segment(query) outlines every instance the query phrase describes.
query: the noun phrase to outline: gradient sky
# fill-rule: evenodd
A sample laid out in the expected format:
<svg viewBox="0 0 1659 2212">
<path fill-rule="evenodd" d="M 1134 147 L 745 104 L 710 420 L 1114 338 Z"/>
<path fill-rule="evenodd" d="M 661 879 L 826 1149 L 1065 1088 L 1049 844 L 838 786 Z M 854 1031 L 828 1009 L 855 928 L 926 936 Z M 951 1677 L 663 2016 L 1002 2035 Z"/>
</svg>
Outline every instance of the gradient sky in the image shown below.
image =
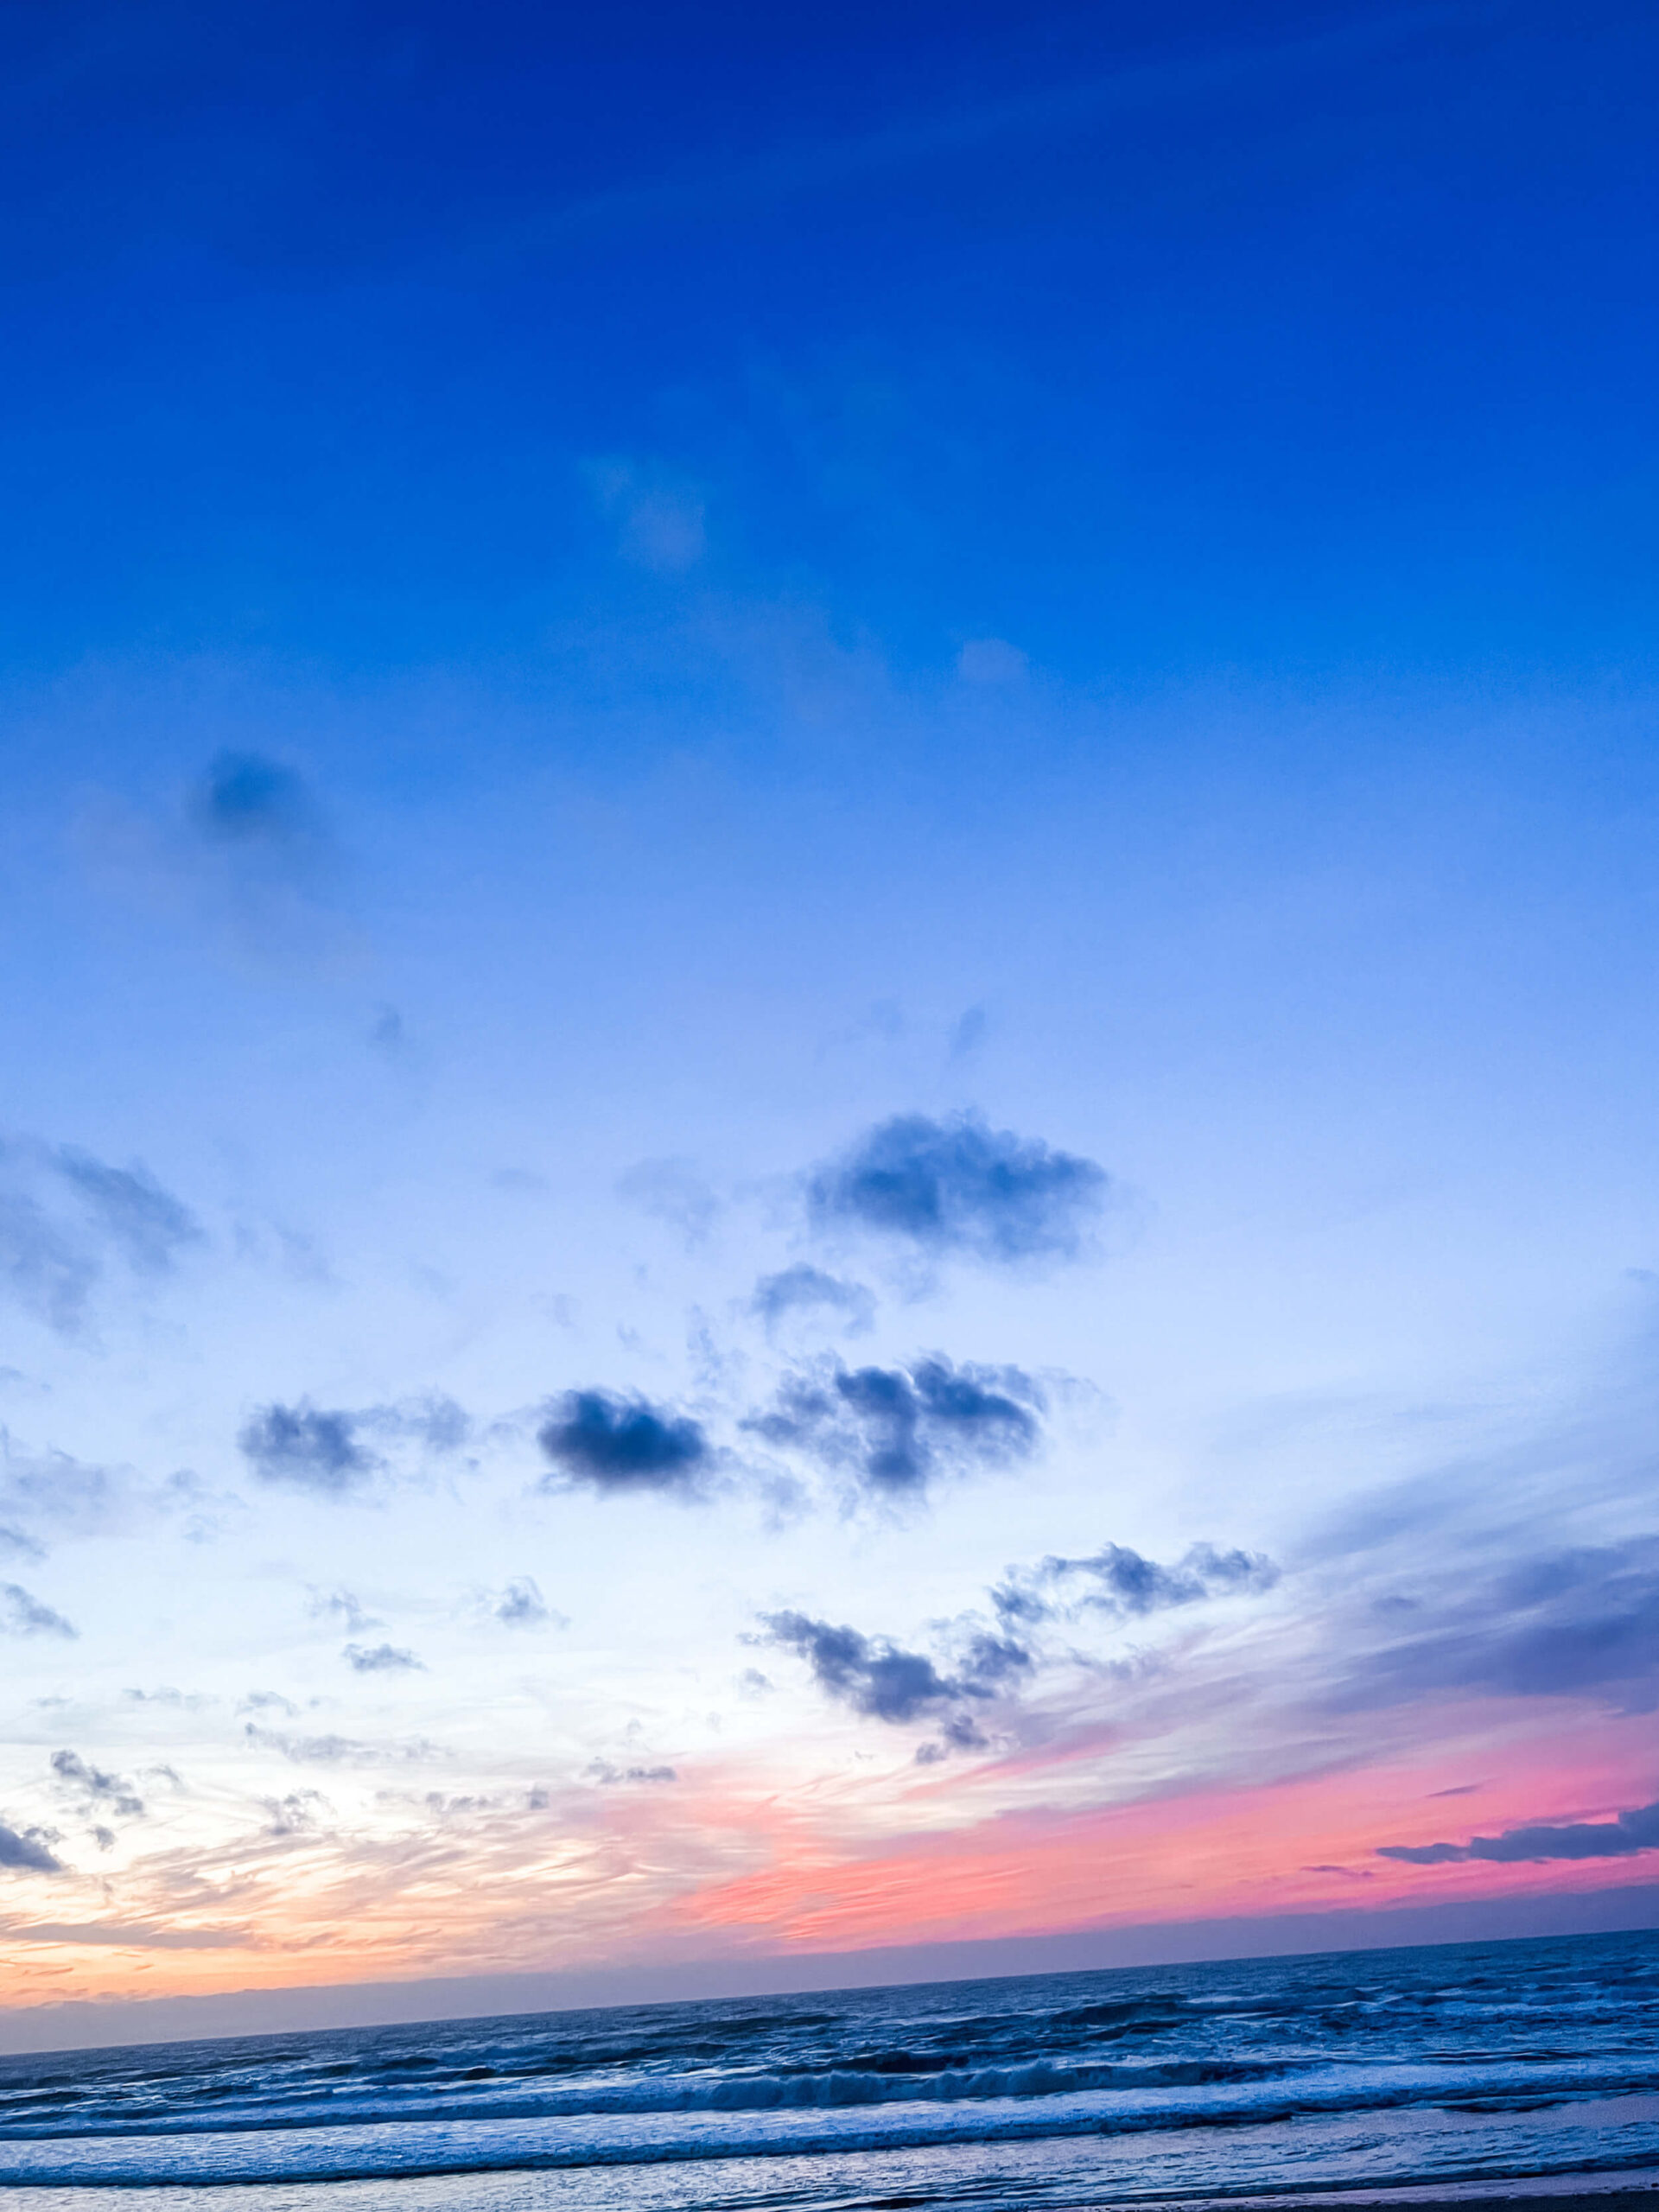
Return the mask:
<svg viewBox="0 0 1659 2212">
<path fill-rule="evenodd" d="M 1655 16 L 1636 4 L 686 7 L 25 5 L 4 20 L 1 934 L 6 966 L 0 1170 L 0 1948 L 6 2003 L 776 1961 L 899 1945 L 1399 1907 L 1630 1889 L 1643 1918 L 1659 1866 L 1659 1139 Z"/>
</svg>

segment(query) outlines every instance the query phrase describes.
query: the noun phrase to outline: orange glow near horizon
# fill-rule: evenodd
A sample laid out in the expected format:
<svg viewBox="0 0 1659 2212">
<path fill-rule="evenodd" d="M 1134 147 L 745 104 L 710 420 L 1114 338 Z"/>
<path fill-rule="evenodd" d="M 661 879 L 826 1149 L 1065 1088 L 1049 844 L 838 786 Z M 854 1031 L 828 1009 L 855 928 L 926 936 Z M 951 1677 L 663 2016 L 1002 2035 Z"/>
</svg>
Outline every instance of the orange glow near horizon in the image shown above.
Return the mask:
<svg viewBox="0 0 1659 2212">
<path fill-rule="evenodd" d="M 675 1791 L 607 1802 L 602 1815 L 478 1827 L 445 1850 L 386 1844 L 344 1866 L 317 1853 L 225 1861 L 191 1911 L 156 1904 L 124 1928 L 11 1923 L 6 1993 L 14 2004 L 420 1980 L 459 1974 L 607 1970 L 637 1963 L 688 1965 L 724 1958 L 817 1955 L 913 1944 L 1224 1921 L 1615 1888 L 1650 1878 L 1646 1859 L 1419 1866 L 1379 1859 L 1378 1845 L 1465 1839 L 1538 1820 L 1601 1820 L 1649 1792 L 1645 1733 L 1632 1719 L 1590 1716 L 1548 1739 L 1507 1742 L 1490 1712 L 1421 1757 L 1261 1784 L 1174 1787 L 1118 1805 L 1033 1808 L 1022 1796 L 1040 1759 L 1010 1759 L 1021 1793 L 1011 1805 L 980 1811 L 996 1789 L 997 1762 L 963 1769 L 954 1785 L 934 1770 L 834 1777 L 807 1791 L 760 1788 L 734 1764 L 687 1771 Z M 956 1817 L 916 1830 L 916 1802 L 948 1812 L 957 1789 Z M 1469 1779 L 1484 1745 L 1503 1780 Z"/>
</svg>

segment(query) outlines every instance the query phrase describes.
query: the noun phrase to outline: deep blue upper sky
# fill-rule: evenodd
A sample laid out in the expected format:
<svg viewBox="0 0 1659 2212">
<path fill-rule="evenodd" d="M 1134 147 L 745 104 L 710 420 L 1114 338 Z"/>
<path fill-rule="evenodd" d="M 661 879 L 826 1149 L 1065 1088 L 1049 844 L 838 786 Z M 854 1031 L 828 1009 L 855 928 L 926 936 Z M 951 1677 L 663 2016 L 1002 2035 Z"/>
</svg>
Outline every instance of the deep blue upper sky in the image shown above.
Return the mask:
<svg viewBox="0 0 1659 2212">
<path fill-rule="evenodd" d="M 272 11 L 53 2 L 7 11 L 4 149 L 3 652 L 15 669 L 143 647 L 293 654 L 334 671 L 523 657 L 581 601 L 600 532 L 581 457 L 643 450 L 704 494 L 712 573 L 733 587 L 799 591 L 905 666 L 948 663 L 965 634 L 1007 634 L 1067 679 L 1136 683 L 1217 668 L 1274 674 L 1379 667 L 1630 673 L 1651 666 L 1656 309 L 1653 104 L 1659 21 L 1629 1 L 1402 7 L 1311 4 L 548 8 L 296 4 Z"/>
</svg>

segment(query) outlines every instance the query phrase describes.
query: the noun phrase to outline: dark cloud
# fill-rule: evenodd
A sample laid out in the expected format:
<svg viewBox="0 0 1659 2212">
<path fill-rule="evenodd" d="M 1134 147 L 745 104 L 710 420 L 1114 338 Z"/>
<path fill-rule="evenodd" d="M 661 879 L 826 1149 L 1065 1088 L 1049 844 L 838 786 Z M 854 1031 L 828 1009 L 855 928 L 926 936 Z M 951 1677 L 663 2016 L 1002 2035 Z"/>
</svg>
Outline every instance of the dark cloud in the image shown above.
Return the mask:
<svg viewBox="0 0 1659 2212">
<path fill-rule="evenodd" d="M 788 1649 L 806 1660 L 818 1685 L 827 1694 L 862 1716 L 899 1726 L 925 1721 L 938 1733 L 916 1752 L 918 1761 L 933 1764 L 956 1751 L 988 1748 L 978 1712 L 995 1701 L 1006 1705 L 1021 1694 L 1042 1654 L 1034 1635 L 1046 1623 L 1092 1611 L 1134 1618 L 1207 1597 L 1272 1587 L 1278 1571 L 1260 1555 L 1195 1545 L 1175 1567 L 1164 1567 L 1123 1547 L 1109 1545 L 1085 1560 L 1051 1557 L 1033 1568 L 1016 1569 L 990 1592 L 997 1624 L 972 1611 L 938 1625 L 944 1658 L 906 1649 L 890 1640 L 789 1610 L 762 1616 L 765 1636 L 745 1639 Z"/>
<path fill-rule="evenodd" d="M 0 1583 L 0 1631 L 20 1636 L 49 1635 L 73 1639 L 78 1632 L 68 1620 L 15 1582 Z"/>
<path fill-rule="evenodd" d="M 1014 1368 L 956 1367 L 943 1357 L 932 1355 L 908 1368 L 849 1370 L 834 1363 L 785 1380 L 770 1412 L 749 1418 L 742 1426 L 776 1446 L 804 1451 L 826 1465 L 847 1471 L 870 1491 L 893 1496 L 918 1492 L 937 1472 L 1002 1465 L 1030 1454 L 1039 1440 L 1040 1391 L 1032 1379 Z"/>
<path fill-rule="evenodd" d="M 1471 1861 L 1506 1864 L 1524 1862 L 1591 1860 L 1630 1856 L 1659 1847 L 1659 1802 L 1619 1813 L 1612 1821 L 1557 1825 L 1535 1824 L 1508 1829 L 1497 1837 L 1475 1837 L 1465 1845 L 1440 1842 L 1420 1846 L 1379 1846 L 1378 1856 L 1422 1866 Z"/>
<path fill-rule="evenodd" d="M 588 1771 L 601 1784 L 676 1783 L 678 1778 L 677 1770 L 668 1765 L 648 1767 L 636 1765 L 620 1769 L 608 1762 L 596 1759 L 591 1763 Z"/>
<path fill-rule="evenodd" d="M 1338 1710 L 1392 1706 L 1435 1694 L 1602 1698 L 1634 1710 L 1651 1710 L 1659 1701 L 1659 1539 L 1643 1537 L 1618 1547 L 1581 1548 L 1540 1555 L 1487 1578 L 1465 1577 L 1449 1599 L 1430 1592 L 1412 1609 L 1399 1608 L 1383 1618 L 1427 1623 L 1421 1631 L 1374 1647 L 1351 1662 L 1347 1678 L 1331 1694 Z"/>
<path fill-rule="evenodd" d="M 60 1786 L 75 1794 L 88 1809 L 105 1808 L 120 1817 L 142 1818 L 146 1808 L 134 1785 L 124 1778 L 93 1766 L 72 1750 L 61 1750 L 53 1754 L 49 1764 Z"/>
<path fill-rule="evenodd" d="M 274 849 L 289 853 L 311 849 L 323 835 L 317 811 L 303 779 L 293 770 L 259 754 L 226 751 L 215 757 L 192 798 L 191 817 L 199 832 L 211 842 L 222 846 Z"/>
<path fill-rule="evenodd" d="M 359 1674 L 415 1670 L 424 1671 L 423 1662 L 411 1651 L 383 1643 L 377 1646 L 368 1647 L 350 1643 L 344 1647 L 342 1656 L 353 1670 Z"/>
<path fill-rule="evenodd" d="M 591 1389 L 570 1391 L 556 1402 L 537 1435 L 540 1446 L 556 1471 L 571 1482 L 586 1484 L 603 1496 L 637 1491 L 668 1492 L 685 1497 L 697 1494 L 715 1458 L 702 1427 L 696 1421 L 655 1407 L 643 1398 Z"/>
<path fill-rule="evenodd" d="M 46 1557 L 44 1547 L 22 1530 L 8 1525 L 0 1525 L 0 1554 L 9 1554 L 38 1562 Z"/>
<path fill-rule="evenodd" d="M 869 1637 L 853 1629 L 786 1610 L 762 1617 L 768 1643 L 795 1651 L 806 1660 L 823 1692 L 862 1716 L 899 1726 L 922 1719 L 942 1721 L 946 1737 L 962 1745 L 982 1741 L 969 1717 L 959 1710 L 964 1700 L 985 1700 L 996 1695 L 1033 1665 L 1030 1652 L 1010 1638 L 982 1634 L 974 1638 L 955 1673 L 946 1674 L 927 1656 L 904 1649 L 885 1637 Z"/>
<path fill-rule="evenodd" d="M 62 1863 L 47 1847 L 41 1831 L 34 1829 L 21 1832 L 0 1821 L 0 1869 L 43 1872 L 62 1872 Z"/>
<path fill-rule="evenodd" d="M 770 1332 L 792 1314 L 825 1313 L 839 1314 L 846 1335 L 868 1332 L 873 1322 L 875 1300 L 864 1286 L 842 1280 L 807 1264 L 798 1264 L 758 1281 L 750 1306 Z"/>
<path fill-rule="evenodd" d="M 0 1281 L 14 1300 L 60 1334 L 73 1337 L 85 1326 L 90 1301 L 112 1255 L 137 1273 L 155 1275 L 170 1271 L 183 1249 L 203 1241 L 203 1232 L 192 1212 L 137 1163 L 118 1169 L 76 1147 L 51 1146 L 35 1139 L 19 1137 L 0 1143 Z"/>
<path fill-rule="evenodd" d="M 276 1402 L 257 1410 L 239 1433 L 238 1444 L 261 1480 L 334 1497 L 346 1495 L 378 1469 L 381 1462 L 356 1440 L 358 1416 L 347 1412 L 322 1410 L 304 1402 L 291 1408 Z"/>
<path fill-rule="evenodd" d="M 1050 1555 L 1034 1567 L 1015 1569 L 990 1593 L 999 1616 L 1007 1621 L 1031 1624 L 1088 1609 L 1128 1619 L 1230 1593 L 1256 1594 L 1272 1588 L 1280 1577 L 1277 1567 L 1265 1556 L 1236 1549 L 1224 1552 L 1207 1543 L 1195 1545 L 1173 1567 L 1147 1559 L 1128 1548 L 1109 1542 L 1096 1554 L 1077 1559 Z"/>
<path fill-rule="evenodd" d="M 849 1227 L 900 1239 L 929 1252 L 965 1251 L 989 1262 L 1008 1263 L 1074 1257 L 1109 1189 L 1109 1177 L 1095 1162 L 990 1127 L 977 1116 L 961 1115 L 942 1122 L 911 1114 L 894 1117 L 867 1131 L 847 1152 L 810 1173 L 806 1188 L 810 1214 L 820 1228 Z"/>
</svg>

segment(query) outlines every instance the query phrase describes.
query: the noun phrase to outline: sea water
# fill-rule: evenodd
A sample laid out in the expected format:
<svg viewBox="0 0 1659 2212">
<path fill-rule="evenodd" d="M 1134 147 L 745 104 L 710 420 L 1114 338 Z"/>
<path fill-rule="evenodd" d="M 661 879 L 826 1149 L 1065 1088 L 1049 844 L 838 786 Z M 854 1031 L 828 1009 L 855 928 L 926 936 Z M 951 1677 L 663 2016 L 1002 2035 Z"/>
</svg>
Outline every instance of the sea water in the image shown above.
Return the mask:
<svg viewBox="0 0 1659 2212">
<path fill-rule="evenodd" d="M 676 2212 L 689 2209 L 979 2206 L 1000 2211 L 1428 2184 L 1438 2187 L 1659 2164 L 1659 1936 L 1637 1934 L 1029 1977 L 229 2039 L 0 2059 L 0 2186 L 27 2191 L 28 2212 L 135 2212 L 135 2188 L 149 2212 Z"/>
</svg>

